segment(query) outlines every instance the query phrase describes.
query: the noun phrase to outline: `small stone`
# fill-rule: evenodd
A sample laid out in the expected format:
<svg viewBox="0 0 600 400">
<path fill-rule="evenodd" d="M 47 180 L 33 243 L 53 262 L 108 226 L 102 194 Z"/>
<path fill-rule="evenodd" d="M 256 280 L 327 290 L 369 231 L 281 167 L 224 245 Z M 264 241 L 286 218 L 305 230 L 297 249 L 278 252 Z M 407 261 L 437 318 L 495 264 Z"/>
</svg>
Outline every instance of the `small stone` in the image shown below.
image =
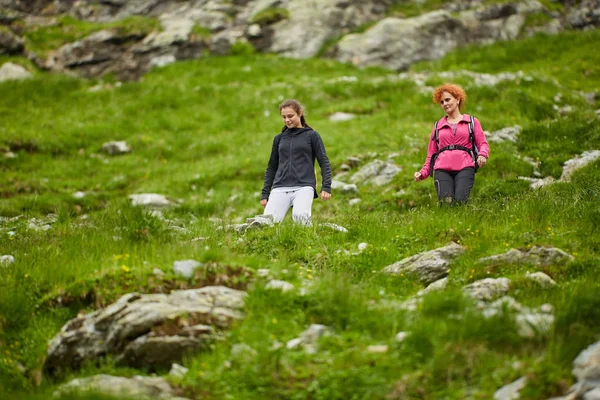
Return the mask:
<svg viewBox="0 0 600 400">
<path fill-rule="evenodd" d="M 400 332 L 396 334 L 395 338 L 396 342 L 401 343 L 411 334 L 408 332 Z"/>
<path fill-rule="evenodd" d="M 197 261 L 193 260 L 181 260 L 174 262 L 173 267 L 174 273 L 178 276 L 184 277 L 184 278 L 188 279 L 192 278 L 196 269 L 203 265 L 203 264 Z"/>
<path fill-rule="evenodd" d="M 23 67 L 19 65 L 9 62 L 5 62 L 0 68 L 0 81 L 13 80 L 21 80 L 31 78 L 32 74 Z"/>
<path fill-rule="evenodd" d="M 361 200 L 360 198 L 356 198 L 349 200 L 348 204 L 350 205 L 348 206 L 353 206 L 358 204 L 362 201 Z"/>
<path fill-rule="evenodd" d="M 526 378 L 522 377 L 516 381 L 501 388 L 495 392 L 494 396 L 494 400 L 516 400 L 520 398 L 519 391 L 525 387 L 527 382 Z"/>
<path fill-rule="evenodd" d="M 336 231 L 347 233 L 348 231 L 347 229 L 339 225 L 338 225 L 331 223 L 323 223 L 318 226 L 329 228 Z"/>
<path fill-rule="evenodd" d="M 0 256 L 0 265 L 2 265 L 6 266 L 14 263 L 15 261 L 15 260 L 14 256 L 10 255 L 4 255 Z"/>
<path fill-rule="evenodd" d="M 172 204 L 164 195 L 152 193 L 147 193 L 143 194 L 133 194 L 128 196 L 131 201 L 133 206 L 143 206 L 151 208 L 159 208 L 171 206 Z"/>
<path fill-rule="evenodd" d="M 256 271 L 258 276 L 261 277 L 266 277 L 270 275 L 270 270 L 268 269 L 261 268 Z"/>
<path fill-rule="evenodd" d="M 73 194 L 73 197 L 77 199 L 81 199 L 85 197 L 86 195 L 86 193 L 81 191 L 78 191 Z"/>
<path fill-rule="evenodd" d="M 544 313 L 553 313 L 554 311 L 554 307 L 550 304 L 546 303 L 540 306 L 540 311 Z"/>
<path fill-rule="evenodd" d="M 131 150 L 125 141 L 110 141 L 112 142 L 107 142 L 102 145 L 102 151 L 103 151 L 110 155 L 118 155 L 125 154 L 131 152 Z"/>
<path fill-rule="evenodd" d="M 351 170 L 351 166 L 350 166 L 347 164 L 341 164 L 339 168 L 343 171 L 347 171 Z"/>
<path fill-rule="evenodd" d="M 173 363 L 170 370 L 169 375 L 178 378 L 182 378 L 188 373 L 189 369 L 182 366 L 182 365 L 175 363 Z"/>
<path fill-rule="evenodd" d="M 153 270 L 153 274 L 158 277 L 161 277 L 165 275 L 164 271 L 163 271 L 159 268 L 154 268 Z"/>
<path fill-rule="evenodd" d="M 340 122 L 347 121 L 351 120 L 355 118 L 355 115 L 350 113 L 340 112 L 336 112 L 330 116 L 329 120 L 333 122 Z"/>
<path fill-rule="evenodd" d="M 294 285 L 288 282 L 280 280 L 270 280 L 265 287 L 267 289 L 276 290 L 280 290 L 284 293 L 294 290 Z"/>
<path fill-rule="evenodd" d="M 370 345 L 372 346 L 368 346 L 367 351 L 370 353 L 386 353 L 388 350 L 388 346 L 386 345 Z"/>
<path fill-rule="evenodd" d="M 368 244 L 364 242 L 358 244 L 358 250 L 360 251 L 364 251 L 368 246 Z"/>
<path fill-rule="evenodd" d="M 556 286 L 557 283 L 550 277 L 546 274 L 542 272 L 536 272 L 531 274 L 529 273 L 526 274 L 526 277 L 531 280 L 539 284 L 540 286 L 548 288 L 549 287 Z"/>
<path fill-rule="evenodd" d="M 289 340 L 286 345 L 286 348 L 289 349 L 295 349 L 299 348 L 302 343 L 303 343 L 303 339 L 301 338 L 295 338 L 290 340 Z"/>
</svg>

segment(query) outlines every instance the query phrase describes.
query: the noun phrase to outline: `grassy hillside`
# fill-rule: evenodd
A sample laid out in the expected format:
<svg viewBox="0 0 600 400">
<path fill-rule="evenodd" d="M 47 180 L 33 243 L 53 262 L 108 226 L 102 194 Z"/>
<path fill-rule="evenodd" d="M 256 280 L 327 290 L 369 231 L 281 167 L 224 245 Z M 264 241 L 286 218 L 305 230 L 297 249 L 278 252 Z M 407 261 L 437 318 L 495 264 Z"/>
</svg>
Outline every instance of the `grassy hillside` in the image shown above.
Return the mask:
<svg viewBox="0 0 600 400">
<path fill-rule="evenodd" d="M 530 380 L 521 396 L 526 399 L 541 399 L 562 393 L 571 382 L 571 362 L 581 349 L 600 339 L 599 257 L 600 245 L 600 173 L 597 162 L 575 174 L 572 184 L 559 183 L 536 192 L 516 176 L 532 176 L 533 167 L 521 159 L 525 155 L 541 161 L 541 174 L 560 178 L 563 162 L 586 150 L 599 148 L 600 129 L 595 111 L 600 103 L 590 104 L 578 93 L 600 89 L 599 30 L 531 38 L 453 53 L 441 61 L 418 65 L 413 70 L 438 72 L 463 69 L 490 73 L 522 71 L 533 79 L 503 82 L 493 87 L 478 87 L 468 78 L 458 79 L 469 95 L 466 112 L 475 114 L 487 131 L 518 124 L 524 128 L 517 144 L 492 144 L 489 164 L 478 174 L 471 204 L 458 208 L 438 208 L 431 180 L 414 184 L 412 174 L 421 167 L 432 123 L 443 113 L 413 82 L 391 79 L 389 70 L 361 69 L 324 60 L 291 60 L 270 56 L 208 57 L 155 70 L 138 82 L 88 81 L 39 73 L 34 80 L 0 83 L 0 146 L 14 151 L 16 158 L 1 157 L 0 254 L 12 254 L 17 262 L 0 270 L 0 381 L 7 398 L 46 399 L 59 382 L 40 376 L 47 342 L 69 318 L 96 306 L 84 297 L 93 288 L 97 304 L 107 304 L 130 290 L 158 290 L 148 277 L 156 266 L 169 272 L 174 260 L 191 259 L 223 265 L 270 269 L 275 277 L 314 288 L 303 296 L 264 290 L 264 281 L 257 279 L 247 300 L 245 320 L 236 326 L 228 340 L 185 362 L 191 373 L 175 383 L 201 399 L 489 399 L 498 387 L 524 375 Z M 276 106 L 285 98 L 297 98 L 308 107 L 307 122 L 322 134 L 334 170 L 349 156 L 365 155 L 363 163 L 390 155 L 403 172 L 383 188 L 360 186 L 360 205 L 348 206 L 351 196 L 334 192 L 331 202 L 314 202 L 315 228 L 297 227 L 288 220 L 274 228 L 248 232 L 245 236 L 217 230 L 213 218 L 234 221 L 262 212 L 258 197 L 273 137 L 282 125 Z M 548 337 L 520 339 L 510 316 L 484 319 L 459 288 L 482 277 L 511 277 L 510 295 L 527 307 L 550 303 L 556 310 L 556 324 Z M 403 258 L 451 242 L 463 244 L 468 249 L 451 268 L 449 289 L 430 295 L 416 312 L 401 311 L 389 305 L 412 296 L 423 287 L 415 278 L 381 275 L 381 269 Z M 476 265 L 477 258 L 533 245 L 556 246 L 575 256 L 575 261 L 544 269 L 559 285 L 543 290 L 524 278 L 531 265 Z M 271 350 L 274 343 L 296 338 L 311 322 L 329 325 L 336 334 L 321 340 L 317 354 L 283 349 Z M 128 204 L 128 193 L 158 192 L 180 201 L 180 206 L 165 212 L 168 223 Z M 120 368 L 107 359 L 64 378 L 101 373 L 129 375 L 142 372 Z M 99 151 L 108 140 L 127 140 L 133 149 L 131 154 L 110 158 Z M 230 364 L 232 343 L 245 343 L 257 350 L 257 356 Z M 43 219 L 55 212 L 56 220 L 48 230 L 28 228 L 29 218 Z M 327 117 L 337 110 L 359 114 L 350 122 L 330 122 Z M 51 299 L 61 292 L 75 299 L 68 308 L 53 306 Z M 563 117 L 553 107 L 557 93 L 563 94 L 558 105 L 571 104 L 575 110 Z M 346 234 L 318 228 L 320 222 L 333 222 L 349 228 Z M 389 344 L 387 354 L 368 353 L 368 345 Z M 413 333 L 403 344 L 396 344 L 393 337 L 401 330 Z M 359 255 L 346 255 L 342 250 L 354 252 L 362 241 L 369 247 Z M 436 85 L 445 79 L 433 76 L 427 84 Z M 79 190 L 88 194 L 79 200 L 72 195 Z M 339 78 L 356 76 L 354 83 Z"/>
</svg>

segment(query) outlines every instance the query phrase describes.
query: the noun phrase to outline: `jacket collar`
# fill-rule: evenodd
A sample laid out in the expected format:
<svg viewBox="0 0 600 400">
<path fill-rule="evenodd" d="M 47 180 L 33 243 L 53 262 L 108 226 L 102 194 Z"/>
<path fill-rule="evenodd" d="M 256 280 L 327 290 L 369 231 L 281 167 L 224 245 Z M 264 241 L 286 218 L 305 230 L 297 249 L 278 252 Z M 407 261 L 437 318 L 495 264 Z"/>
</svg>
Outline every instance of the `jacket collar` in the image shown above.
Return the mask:
<svg viewBox="0 0 600 400">
<path fill-rule="evenodd" d="M 444 116 L 443 118 L 438 121 L 438 129 L 439 129 L 445 126 L 450 126 L 450 124 L 447 119 L 447 116 Z M 458 122 L 467 122 L 467 124 L 470 120 L 470 115 L 466 114 L 463 114 L 462 119 Z"/>
</svg>

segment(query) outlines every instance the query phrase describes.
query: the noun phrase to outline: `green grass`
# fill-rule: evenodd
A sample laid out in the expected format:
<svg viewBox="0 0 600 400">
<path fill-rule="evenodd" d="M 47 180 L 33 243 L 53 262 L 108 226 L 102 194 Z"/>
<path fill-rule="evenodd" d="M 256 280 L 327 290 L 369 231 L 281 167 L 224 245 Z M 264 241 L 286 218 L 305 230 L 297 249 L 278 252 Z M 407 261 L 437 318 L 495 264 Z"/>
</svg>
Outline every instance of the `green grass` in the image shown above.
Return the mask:
<svg viewBox="0 0 600 400">
<path fill-rule="evenodd" d="M 599 33 L 590 31 L 524 39 L 514 42 L 460 50 L 439 61 L 421 64 L 413 70 L 443 71 L 465 69 L 491 73 L 522 70 L 532 80 L 508 81 L 493 87 L 478 87 L 468 78 L 460 78 L 469 95 L 466 111 L 475 114 L 487 131 L 518 124 L 524 127 L 517 144 L 493 144 L 488 165 L 478 173 L 471 203 L 464 207 L 438 208 L 431 180 L 414 184 L 412 174 L 422 164 L 433 121 L 441 116 L 441 110 L 411 82 L 387 79 L 389 71 L 376 68 L 359 69 L 327 60 L 295 60 L 247 53 L 233 57 L 211 57 L 173 64 L 147 74 L 142 81 L 117 85 L 38 73 L 31 81 L 0 83 L 0 147 L 17 153 L 16 159 L 0 158 L 0 216 L 22 218 L 0 221 L 0 254 L 12 254 L 17 261 L 0 273 L 0 397 L 44 400 L 65 379 L 101 373 L 128 375 L 147 372 L 117 367 L 112 360 L 99 360 L 58 380 L 43 376 L 37 387 L 48 340 L 74 315 L 105 305 L 127 291 L 160 292 L 212 282 L 212 274 L 186 281 L 171 274 L 174 260 L 196 259 L 237 276 L 231 283 L 242 289 L 253 282 L 245 309 L 246 318 L 235 326 L 226 342 L 184 361 L 191 373 L 172 382 L 197 399 L 402 399 L 489 399 L 500 386 L 526 375 L 530 381 L 521 398 L 534 400 L 558 395 L 573 382 L 570 363 L 579 351 L 598 339 L 598 281 L 600 171 L 596 162 L 575 174 L 572 181 L 533 191 L 516 176 L 532 176 L 533 168 L 518 157 L 540 158 L 542 174 L 560 177 L 563 162 L 598 145 L 600 130 L 594 110 L 576 91 L 599 87 L 598 53 L 590 50 Z M 307 105 L 307 122 L 322 134 L 334 171 L 350 156 L 365 154 L 364 162 L 393 153 L 402 172 L 383 188 L 360 186 L 360 205 L 348 207 L 349 195 L 334 192 L 331 202 L 314 201 L 315 227 L 303 228 L 290 222 L 241 236 L 220 230 L 209 218 L 224 218 L 224 224 L 262 212 L 258 197 L 273 137 L 282 128 L 276 105 L 289 96 Z M 502 276 L 512 279 L 510 295 L 530 308 L 549 302 L 556 310 L 556 325 L 547 337 L 523 339 L 517 335 L 511 313 L 485 320 L 459 288 L 481 278 Z M 459 242 L 467 250 L 451 267 L 448 290 L 430 295 L 414 314 L 392 307 L 424 287 L 414 277 L 382 275 L 383 268 L 405 257 L 452 242 Z M 533 265 L 479 265 L 477 258 L 533 245 L 556 246 L 576 256 L 573 262 L 540 268 L 559 283 L 554 289 L 540 289 L 523 278 Z M 169 222 L 127 204 L 127 194 L 158 191 L 180 201 L 178 206 L 164 213 Z M 313 323 L 327 324 L 335 334 L 321 339 L 316 355 L 285 348 L 285 344 Z M 243 271 L 270 268 L 272 275 L 308 289 L 305 295 L 264 290 L 265 281 Z M 127 140 L 133 152 L 112 158 L 99 152 L 104 141 Z M 49 212 L 57 215 L 49 230 L 34 231 L 28 227 L 28 218 L 45 218 Z M 230 352 L 233 343 L 247 343 L 258 355 L 236 360 Z M 552 109 L 557 92 L 576 110 L 564 117 Z M 332 123 L 327 116 L 337 111 L 357 113 L 356 120 Z M 326 220 L 349 228 L 346 234 L 317 227 Z M 368 345 L 388 345 L 387 354 L 368 353 Z M 393 340 L 399 330 L 413 333 L 400 345 Z M 369 244 L 361 254 L 349 255 L 343 251 L 354 252 L 361 241 Z M 154 267 L 167 272 L 164 280 L 153 279 Z M 67 306 L 57 306 L 58 294 L 69 300 Z M 356 82 L 335 80 L 345 76 L 356 76 Z M 72 196 L 77 190 L 88 194 L 80 200 Z M 428 84 L 435 85 L 444 81 L 435 75 Z M 275 342 L 284 343 L 284 347 L 273 351 Z M 102 83 L 100 92 L 88 89 Z"/>
<path fill-rule="evenodd" d="M 289 12 L 286 8 L 270 7 L 260 11 L 253 16 L 252 17 L 250 22 L 253 24 L 268 25 L 284 20 L 289 18 Z"/>
<path fill-rule="evenodd" d="M 397 17 L 406 18 L 416 17 L 422 14 L 440 9 L 444 6 L 444 0 L 407 1 L 409 0 L 396 0 L 388 9 L 388 15 Z"/>
</svg>

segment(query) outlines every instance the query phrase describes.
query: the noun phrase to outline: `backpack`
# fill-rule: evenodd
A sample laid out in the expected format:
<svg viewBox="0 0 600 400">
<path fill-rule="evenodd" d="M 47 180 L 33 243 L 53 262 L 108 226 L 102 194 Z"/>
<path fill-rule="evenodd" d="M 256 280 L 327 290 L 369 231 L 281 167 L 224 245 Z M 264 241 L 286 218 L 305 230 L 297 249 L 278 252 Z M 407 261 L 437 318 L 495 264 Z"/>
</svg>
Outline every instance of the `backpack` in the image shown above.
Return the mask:
<svg viewBox="0 0 600 400">
<path fill-rule="evenodd" d="M 439 140 L 438 121 L 435 122 L 434 129 L 434 135 L 431 140 L 435 140 L 438 151 L 432 155 L 430 162 L 430 176 L 433 177 L 434 167 L 435 162 L 440 153 L 447 150 L 462 150 L 467 152 L 473 157 L 474 163 L 474 170 L 476 173 L 479 167 L 477 161 L 479 153 L 475 142 L 474 131 L 474 119 L 471 115 L 468 125 L 469 129 L 469 139 L 473 147 L 470 149 L 466 147 L 458 145 L 450 145 L 443 148 L 439 150 Z"/>
</svg>

